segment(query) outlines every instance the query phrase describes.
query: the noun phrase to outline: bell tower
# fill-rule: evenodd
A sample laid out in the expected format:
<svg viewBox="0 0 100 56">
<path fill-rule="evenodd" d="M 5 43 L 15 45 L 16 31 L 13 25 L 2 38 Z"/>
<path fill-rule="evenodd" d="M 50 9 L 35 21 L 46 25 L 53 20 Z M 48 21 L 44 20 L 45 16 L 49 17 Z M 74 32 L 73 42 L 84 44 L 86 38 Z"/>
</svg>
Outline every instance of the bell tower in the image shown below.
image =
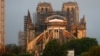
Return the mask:
<svg viewBox="0 0 100 56">
<path fill-rule="evenodd" d="M 43 3 L 39 3 L 37 7 L 37 19 L 38 31 L 42 32 L 46 29 L 46 25 L 45 22 L 44 22 L 47 17 L 52 15 L 53 10 L 51 4 L 46 2 L 41 2 Z"/>
<path fill-rule="evenodd" d="M 68 3 L 63 3 L 62 12 L 64 12 L 65 17 L 68 19 L 68 23 L 70 26 L 69 27 L 74 24 L 75 25 L 77 26 L 79 22 L 79 8 L 77 3 L 75 2 L 66 2 Z"/>
<path fill-rule="evenodd" d="M 51 14 L 48 14 L 53 11 L 52 8 L 51 4 L 46 2 L 42 2 L 44 3 L 39 3 L 37 7 L 37 15 L 38 19 L 37 20 L 39 24 L 44 23 L 44 21 L 46 18 L 47 17 Z"/>
<path fill-rule="evenodd" d="M 0 0 L 0 53 L 4 53 L 5 51 L 5 0 Z"/>
</svg>

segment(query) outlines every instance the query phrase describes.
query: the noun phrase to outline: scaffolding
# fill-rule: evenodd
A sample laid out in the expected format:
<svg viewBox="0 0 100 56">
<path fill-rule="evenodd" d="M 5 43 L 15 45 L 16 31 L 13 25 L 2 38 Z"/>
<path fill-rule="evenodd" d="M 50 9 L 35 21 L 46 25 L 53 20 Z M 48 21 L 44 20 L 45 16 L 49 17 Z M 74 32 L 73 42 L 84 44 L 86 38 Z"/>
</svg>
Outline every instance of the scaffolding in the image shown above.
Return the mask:
<svg viewBox="0 0 100 56">
<path fill-rule="evenodd" d="M 0 53 L 4 53 L 5 51 L 5 0 L 0 0 Z"/>
</svg>

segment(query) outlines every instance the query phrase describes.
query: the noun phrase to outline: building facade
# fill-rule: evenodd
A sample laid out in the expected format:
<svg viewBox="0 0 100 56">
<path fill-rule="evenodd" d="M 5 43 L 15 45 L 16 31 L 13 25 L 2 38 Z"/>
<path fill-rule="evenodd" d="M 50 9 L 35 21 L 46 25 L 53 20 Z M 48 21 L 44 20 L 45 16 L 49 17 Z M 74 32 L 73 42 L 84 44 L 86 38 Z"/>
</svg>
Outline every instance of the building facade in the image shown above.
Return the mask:
<svg viewBox="0 0 100 56">
<path fill-rule="evenodd" d="M 63 43 L 69 40 L 74 39 L 80 39 L 86 37 L 86 22 L 85 17 L 84 15 L 82 19 L 79 19 L 79 8 L 77 2 L 67 2 L 63 3 L 62 8 L 62 10 L 60 11 L 54 11 L 50 3 L 44 2 L 43 3 L 39 3 L 37 6 L 36 13 L 36 22 L 34 25 L 33 23 L 31 19 L 32 19 L 30 15 L 30 14 L 29 10 L 27 16 L 24 17 L 24 27 L 26 47 L 26 51 L 32 53 L 33 51 L 36 55 L 37 56 L 41 55 L 42 52 L 45 47 L 45 46 L 48 42 L 49 41 L 53 39 L 57 39 L 62 43 Z"/>
<path fill-rule="evenodd" d="M 5 50 L 5 0 L 0 0 L 0 53 L 3 53 Z"/>
<path fill-rule="evenodd" d="M 87 35 L 82 36 L 84 35 L 82 34 L 86 34 L 86 33 L 85 29 L 86 31 L 86 25 L 85 16 L 83 16 L 82 20 L 81 18 L 79 22 L 79 8 L 77 3 L 75 2 L 69 2 L 63 3 L 62 8 L 62 10 L 60 11 L 54 11 L 50 3 L 43 2 L 45 3 L 39 3 L 37 7 L 37 20 L 38 30 L 42 32 L 45 28 L 46 30 L 46 25 L 44 21 L 45 21 L 45 19 L 49 16 L 55 15 L 59 15 L 65 17 L 66 17 L 67 21 L 68 21 L 66 26 L 66 30 L 67 30 L 77 37 L 79 38 L 84 37 Z"/>
</svg>

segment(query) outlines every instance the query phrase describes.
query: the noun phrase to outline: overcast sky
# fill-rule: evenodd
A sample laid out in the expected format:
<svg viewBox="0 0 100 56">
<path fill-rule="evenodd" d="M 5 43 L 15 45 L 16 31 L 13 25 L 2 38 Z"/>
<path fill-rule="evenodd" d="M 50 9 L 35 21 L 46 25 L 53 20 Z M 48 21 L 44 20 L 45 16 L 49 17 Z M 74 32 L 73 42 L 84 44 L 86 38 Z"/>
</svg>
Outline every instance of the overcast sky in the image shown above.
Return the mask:
<svg viewBox="0 0 100 56">
<path fill-rule="evenodd" d="M 14 43 L 18 44 L 18 33 L 21 29 L 22 32 L 24 28 L 24 16 L 27 15 L 28 8 L 30 10 L 31 14 L 32 16 L 35 11 L 36 13 L 36 8 L 38 3 L 41 2 L 49 2 L 51 3 L 54 10 L 61 10 L 62 6 L 63 3 L 65 2 L 72 1 L 76 1 L 74 0 L 6 0 L 6 44 Z M 99 42 L 100 44 L 100 0 L 76 0 L 79 6 L 79 16 L 80 14 L 79 18 L 82 18 L 84 14 L 86 16 L 87 28 L 87 36 L 95 38 L 97 38 L 97 39 Z"/>
</svg>

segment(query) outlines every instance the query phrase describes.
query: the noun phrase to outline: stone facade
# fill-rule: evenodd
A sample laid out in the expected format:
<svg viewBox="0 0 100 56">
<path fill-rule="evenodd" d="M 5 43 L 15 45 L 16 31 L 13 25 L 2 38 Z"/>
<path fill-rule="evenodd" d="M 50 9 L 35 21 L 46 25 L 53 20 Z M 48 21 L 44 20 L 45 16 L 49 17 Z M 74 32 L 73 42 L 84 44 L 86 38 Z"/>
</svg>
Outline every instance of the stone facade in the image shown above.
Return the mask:
<svg viewBox="0 0 100 56">
<path fill-rule="evenodd" d="M 54 11 L 50 3 L 44 2 L 43 3 L 39 3 L 36 10 L 37 14 L 36 12 L 36 22 L 34 25 L 31 19 L 30 13 L 28 10 L 28 14 L 29 15 L 25 16 L 24 21 L 24 27 L 25 37 L 25 41 L 26 51 L 31 53 L 33 52 L 37 55 L 41 55 L 42 52 L 45 47 L 45 46 L 48 42 L 49 41 L 52 39 L 57 39 L 62 43 L 72 39 L 80 39 L 86 37 L 86 23 L 85 16 L 83 16 L 83 18 L 79 20 L 79 8 L 77 3 L 75 2 L 67 2 L 63 3 L 62 10 L 60 11 Z"/>
<path fill-rule="evenodd" d="M 80 36 L 81 32 L 84 32 L 82 31 L 87 29 L 86 28 L 85 15 L 79 22 L 79 8 L 77 3 L 75 2 L 69 2 L 63 3 L 62 10 L 63 11 L 54 11 L 50 3 L 49 3 L 43 2 L 45 3 L 39 3 L 37 7 L 37 18 L 36 16 L 37 20 L 37 23 L 36 23 L 38 27 L 36 28 L 40 31 L 37 31 L 37 36 L 38 34 L 38 32 L 43 32 L 45 28 L 46 29 L 47 28 L 45 22 L 44 22 L 47 17 L 54 15 L 59 15 L 65 17 L 66 17 L 67 21 L 68 21 L 66 26 L 66 30 L 67 30 L 77 37 L 80 38 L 85 37 L 86 36 L 86 32 L 82 33 L 85 35 Z M 78 31 L 81 31 L 79 34 Z M 83 25 L 85 26 L 82 26 Z"/>
</svg>

